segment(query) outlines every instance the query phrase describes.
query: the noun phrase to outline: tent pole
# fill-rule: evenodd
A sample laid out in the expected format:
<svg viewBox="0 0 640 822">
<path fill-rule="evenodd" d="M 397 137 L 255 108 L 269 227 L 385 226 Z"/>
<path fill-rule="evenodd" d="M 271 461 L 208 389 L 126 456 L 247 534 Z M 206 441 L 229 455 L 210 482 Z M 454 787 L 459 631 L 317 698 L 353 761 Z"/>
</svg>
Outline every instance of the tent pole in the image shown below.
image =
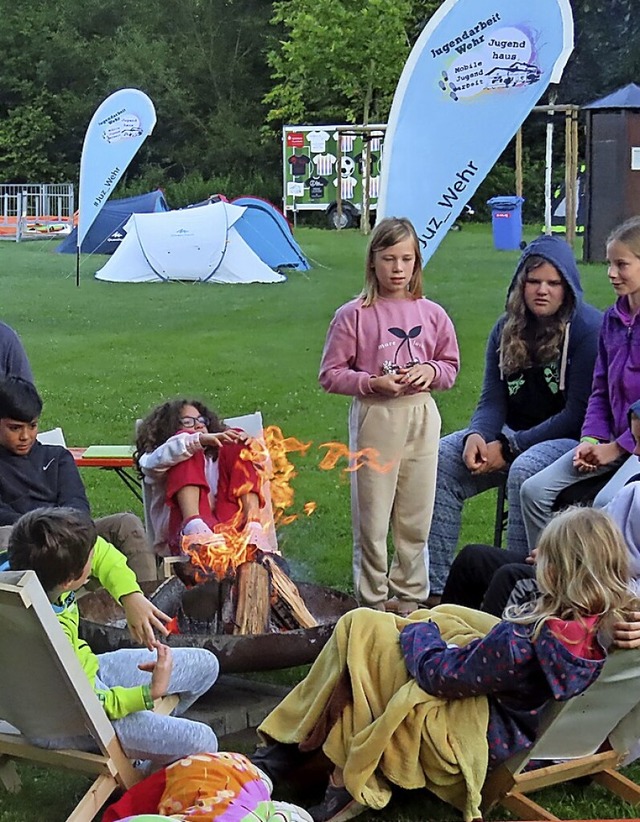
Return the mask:
<svg viewBox="0 0 640 822">
<path fill-rule="evenodd" d="M 519 128 L 516 134 L 515 151 L 515 161 L 516 165 L 515 172 L 515 192 L 517 196 L 522 197 L 523 195 L 523 151 L 522 128 Z"/>
<path fill-rule="evenodd" d="M 551 197 L 552 175 L 553 122 L 552 118 L 554 113 L 557 93 L 554 88 L 549 94 L 549 110 L 547 115 L 546 138 L 545 163 L 545 183 L 544 187 L 545 197 L 545 226 L 544 233 L 550 236 L 552 223 L 551 214 Z"/>
<path fill-rule="evenodd" d="M 76 253 L 76 286 L 79 287 L 80 283 L 80 248 L 81 247 L 77 246 Z"/>
</svg>

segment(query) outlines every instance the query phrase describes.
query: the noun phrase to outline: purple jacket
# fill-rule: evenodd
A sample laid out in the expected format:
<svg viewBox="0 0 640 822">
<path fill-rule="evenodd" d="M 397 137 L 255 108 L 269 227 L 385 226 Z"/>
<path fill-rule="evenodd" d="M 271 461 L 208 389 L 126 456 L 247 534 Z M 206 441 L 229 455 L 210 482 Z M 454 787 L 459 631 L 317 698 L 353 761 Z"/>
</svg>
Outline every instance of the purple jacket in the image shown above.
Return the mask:
<svg viewBox="0 0 640 822">
<path fill-rule="evenodd" d="M 536 639 L 529 638 L 533 627 L 502 621 L 485 636 L 462 647 L 448 647 L 441 637 L 437 625 L 432 622 L 418 622 L 404 628 L 399 636 L 406 667 L 422 689 L 432 695 L 448 699 L 487 695 L 489 703 L 489 721 L 487 734 L 490 770 L 517 751 L 530 748 L 537 737 L 541 711 L 549 700 L 565 701 L 581 693 L 596 680 L 604 664 L 604 660 L 590 660 L 575 656 L 556 638 L 545 623 Z"/>
<path fill-rule="evenodd" d="M 629 428 L 628 413 L 630 406 L 640 398 L 640 322 L 637 315 L 630 317 L 627 297 L 621 297 L 605 313 L 598 344 L 598 353 L 594 370 L 592 388 L 582 429 L 582 436 L 590 436 L 607 442 L 615 440 L 626 451 L 633 453 L 635 444 Z"/>
</svg>

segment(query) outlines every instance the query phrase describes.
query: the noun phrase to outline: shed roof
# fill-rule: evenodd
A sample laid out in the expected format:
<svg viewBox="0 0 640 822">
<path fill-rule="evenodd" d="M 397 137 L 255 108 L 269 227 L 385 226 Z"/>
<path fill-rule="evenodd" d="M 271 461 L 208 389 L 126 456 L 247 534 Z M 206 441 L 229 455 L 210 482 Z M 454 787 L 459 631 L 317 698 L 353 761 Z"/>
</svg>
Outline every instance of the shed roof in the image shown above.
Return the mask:
<svg viewBox="0 0 640 822">
<path fill-rule="evenodd" d="M 584 109 L 610 109 L 627 108 L 640 109 L 640 85 L 631 83 L 623 87 L 602 98 L 596 100 L 583 106 Z"/>
</svg>

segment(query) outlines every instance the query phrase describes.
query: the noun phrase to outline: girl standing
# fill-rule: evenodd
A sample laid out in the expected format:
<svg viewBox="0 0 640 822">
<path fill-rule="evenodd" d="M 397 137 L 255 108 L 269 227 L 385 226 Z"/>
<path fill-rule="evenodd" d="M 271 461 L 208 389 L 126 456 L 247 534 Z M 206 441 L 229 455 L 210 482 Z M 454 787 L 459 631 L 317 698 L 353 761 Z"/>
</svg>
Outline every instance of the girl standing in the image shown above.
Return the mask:
<svg viewBox="0 0 640 822">
<path fill-rule="evenodd" d="M 351 475 L 354 588 L 360 604 L 407 614 L 426 601 L 428 594 L 428 558 L 425 548 L 433 506 L 441 418 L 430 390 L 451 388 L 459 368 L 459 352 L 453 324 L 441 306 L 422 297 L 422 274 L 419 242 L 413 225 L 405 218 L 384 218 L 372 233 L 366 257 L 364 290 L 358 297 L 339 308 L 329 327 L 318 378 L 325 391 L 353 396 L 349 417 L 349 446 L 351 453 L 374 448 L 378 470 L 371 460 Z M 387 538 L 390 525 L 395 551 L 389 570 L 387 563 Z"/>
<path fill-rule="evenodd" d="M 607 240 L 608 277 L 619 299 L 606 311 L 600 334 L 592 387 L 579 445 L 539 473 L 524 482 L 521 489 L 521 507 L 530 549 L 535 547 L 538 536 L 551 515 L 552 507 L 559 493 L 568 486 L 598 474 L 611 476 L 594 500 L 594 506 L 601 507 L 607 504 L 628 479 L 640 470 L 638 459 L 634 456 L 635 444 L 630 427 L 628 410 L 640 397 L 640 217 L 634 217 L 614 230 Z"/>
</svg>

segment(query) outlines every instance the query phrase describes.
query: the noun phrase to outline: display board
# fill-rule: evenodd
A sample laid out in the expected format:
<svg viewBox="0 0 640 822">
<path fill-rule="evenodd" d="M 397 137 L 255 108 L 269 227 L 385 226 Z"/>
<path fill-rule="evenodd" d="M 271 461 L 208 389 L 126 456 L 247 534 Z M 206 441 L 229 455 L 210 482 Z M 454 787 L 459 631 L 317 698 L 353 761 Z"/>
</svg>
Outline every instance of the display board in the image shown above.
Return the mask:
<svg viewBox="0 0 640 822">
<path fill-rule="evenodd" d="M 383 143 L 386 124 L 377 124 L 368 126 L 333 125 L 301 126 L 286 125 L 283 129 L 283 211 L 324 210 L 338 201 L 339 190 L 342 201 L 350 203 L 360 211 L 363 207 L 366 194 L 362 187 L 368 185 L 369 209 L 375 211 L 379 190 Z"/>
</svg>

